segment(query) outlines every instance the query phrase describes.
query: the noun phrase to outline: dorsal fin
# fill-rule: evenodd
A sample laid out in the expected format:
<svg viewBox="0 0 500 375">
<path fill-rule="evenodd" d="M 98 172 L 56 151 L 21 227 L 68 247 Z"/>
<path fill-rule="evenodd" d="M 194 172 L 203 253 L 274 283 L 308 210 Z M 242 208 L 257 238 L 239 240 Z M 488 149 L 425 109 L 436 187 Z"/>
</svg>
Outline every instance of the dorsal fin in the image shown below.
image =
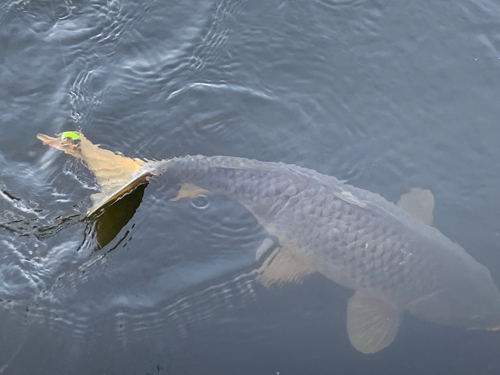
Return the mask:
<svg viewBox="0 0 500 375">
<path fill-rule="evenodd" d="M 402 208 L 428 225 L 432 225 L 433 223 L 434 197 L 432 193 L 429 189 L 416 188 L 412 188 L 408 193 L 403 194 L 397 204 L 398 206 Z"/>
</svg>

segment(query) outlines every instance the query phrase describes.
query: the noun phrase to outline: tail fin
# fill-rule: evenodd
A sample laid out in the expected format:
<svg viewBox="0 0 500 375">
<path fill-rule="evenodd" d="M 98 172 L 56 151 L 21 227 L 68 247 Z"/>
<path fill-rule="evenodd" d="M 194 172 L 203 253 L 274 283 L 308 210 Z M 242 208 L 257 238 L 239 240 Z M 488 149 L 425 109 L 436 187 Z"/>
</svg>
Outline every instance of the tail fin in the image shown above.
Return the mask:
<svg viewBox="0 0 500 375">
<path fill-rule="evenodd" d="M 37 138 L 41 140 L 44 144 L 48 145 L 80 159 L 95 176 L 97 184 L 101 187 L 101 192 L 94 194 L 91 198 L 94 206 L 87 213 L 88 217 L 105 205 L 117 199 L 131 191 L 140 184 L 147 182 L 147 177 L 151 176 L 152 166 L 157 164 L 154 162 L 147 162 L 143 160 L 135 158 L 129 158 L 109 150 L 102 149 L 91 143 L 82 133 L 76 132 L 65 132 L 56 136 L 56 138 L 42 134 L 38 134 Z"/>
</svg>

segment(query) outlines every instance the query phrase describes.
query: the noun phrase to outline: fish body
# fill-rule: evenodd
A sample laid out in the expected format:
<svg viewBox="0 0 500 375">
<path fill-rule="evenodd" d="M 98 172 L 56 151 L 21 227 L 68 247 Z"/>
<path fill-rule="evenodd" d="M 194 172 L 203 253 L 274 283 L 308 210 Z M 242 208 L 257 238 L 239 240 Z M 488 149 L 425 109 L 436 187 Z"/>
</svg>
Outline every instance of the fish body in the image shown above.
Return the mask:
<svg viewBox="0 0 500 375">
<path fill-rule="evenodd" d="M 459 245 L 450 240 L 440 232 L 377 194 L 348 185 L 331 176 L 327 176 L 312 170 L 281 163 L 272 163 L 225 156 L 206 157 L 201 156 L 165 160 L 152 174 L 165 174 L 182 184 L 189 183 L 215 194 L 222 194 L 241 203 L 251 211 L 264 226 L 282 237 L 295 241 L 300 247 L 293 255 L 327 277 L 346 287 L 372 295 L 378 295 L 401 310 L 407 310 L 422 319 L 442 324 L 459 325 L 469 328 L 492 328 L 500 325 L 500 296 L 487 268 L 477 262 Z"/>
<path fill-rule="evenodd" d="M 147 176 L 166 175 L 169 184 L 180 185 L 177 199 L 204 194 L 223 195 L 242 204 L 252 213 L 268 232 L 278 238 L 280 246 L 277 264 L 267 263 L 271 282 L 295 280 L 315 271 L 340 284 L 356 291 L 349 301 L 347 311 L 347 328 L 350 340 L 354 347 L 363 353 L 375 353 L 394 341 L 404 310 L 420 319 L 440 324 L 457 325 L 470 329 L 497 329 L 500 325 L 500 294 L 487 268 L 476 261 L 460 246 L 450 240 L 439 231 L 377 194 L 348 185 L 331 176 L 324 175 L 312 170 L 282 163 L 266 162 L 226 156 L 187 156 L 143 165 L 130 181 L 137 181 Z M 128 181 L 124 186 L 134 186 Z"/>
</svg>

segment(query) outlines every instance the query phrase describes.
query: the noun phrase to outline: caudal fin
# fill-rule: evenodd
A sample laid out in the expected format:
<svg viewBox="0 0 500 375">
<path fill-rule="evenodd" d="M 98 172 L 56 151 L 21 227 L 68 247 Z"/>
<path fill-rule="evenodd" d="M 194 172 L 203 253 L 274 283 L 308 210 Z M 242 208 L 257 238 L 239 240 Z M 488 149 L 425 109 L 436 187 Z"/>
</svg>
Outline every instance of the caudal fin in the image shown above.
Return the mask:
<svg viewBox="0 0 500 375">
<path fill-rule="evenodd" d="M 93 207 L 86 213 L 89 216 L 105 205 L 117 199 L 131 191 L 141 184 L 147 182 L 147 177 L 151 175 L 152 166 L 156 164 L 155 162 L 147 162 L 143 160 L 135 158 L 129 158 L 109 150 L 102 149 L 91 143 L 81 132 L 74 131 L 62 133 L 53 137 L 38 133 L 37 137 L 45 144 L 55 148 L 82 160 L 84 164 L 95 176 L 97 184 L 101 187 L 101 191 L 91 197 L 93 202 Z"/>
</svg>

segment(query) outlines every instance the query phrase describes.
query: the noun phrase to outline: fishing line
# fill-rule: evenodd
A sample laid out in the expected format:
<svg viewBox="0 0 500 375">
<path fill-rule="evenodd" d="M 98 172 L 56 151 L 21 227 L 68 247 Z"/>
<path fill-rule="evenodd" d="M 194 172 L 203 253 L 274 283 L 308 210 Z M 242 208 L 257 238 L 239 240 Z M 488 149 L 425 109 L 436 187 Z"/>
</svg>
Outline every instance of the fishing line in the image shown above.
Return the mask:
<svg viewBox="0 0 500 375">
<path fill-rule="evenodd" d="M 66 74 L 66 78 L 68 79 L 69 78 L 69 74 L 66 62 L 66 60 L 62 44 L 61 38 L 58 35 L 57 38 L 59 43 L 60 51 L 62 58 Z M 54 16 L 55 22 L 54 28 L 55 27 L 56 27 L 58 20 L 59 20 L 55 12 L 55 10 L 53 4 L 53 0 L 50 0 L 51 8 Z"/>
</svg>

